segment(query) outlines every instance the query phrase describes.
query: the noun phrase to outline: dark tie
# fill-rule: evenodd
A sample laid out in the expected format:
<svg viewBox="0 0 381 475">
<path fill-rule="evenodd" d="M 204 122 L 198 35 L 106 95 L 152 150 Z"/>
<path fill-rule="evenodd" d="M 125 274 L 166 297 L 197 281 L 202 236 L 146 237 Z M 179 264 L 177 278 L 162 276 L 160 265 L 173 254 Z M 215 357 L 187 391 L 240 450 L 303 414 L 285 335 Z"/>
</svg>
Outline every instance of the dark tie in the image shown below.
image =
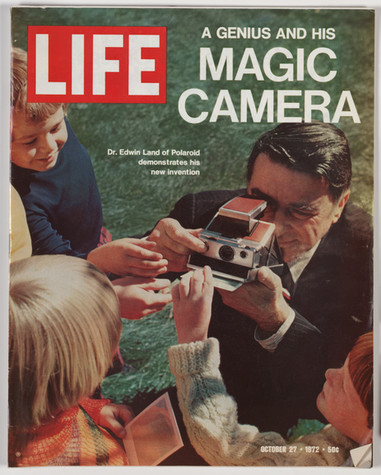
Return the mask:
<svg viewBox="0 0 381 475">
<path fill-rule="evenodd" d="M 282 276 L 281 278 L 283 286 L 289 292 L 291 297 L 292 297 L 295 289 L 295 285 L 288 265 L 285 262 L 284 266 Z"/>
</svg>

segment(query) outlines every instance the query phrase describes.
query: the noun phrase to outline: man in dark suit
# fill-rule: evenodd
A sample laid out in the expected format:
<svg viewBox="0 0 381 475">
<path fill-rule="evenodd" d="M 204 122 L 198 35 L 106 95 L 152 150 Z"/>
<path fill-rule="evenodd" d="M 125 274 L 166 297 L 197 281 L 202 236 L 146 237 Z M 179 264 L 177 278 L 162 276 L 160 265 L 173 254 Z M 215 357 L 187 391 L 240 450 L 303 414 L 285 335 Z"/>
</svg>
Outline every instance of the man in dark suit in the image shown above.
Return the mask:
<svg viewBox="0 0 381 475">
<path fill-rule="evenodd" d="M 325 369 L 342 365 L 349 350 L 358 336 L 371 328 L 372 276 L 372 234 L 370 216 L 349 202 L 351 174 L 350 152 L 344 133 L 331 124 L 310 123 L 282 124 L 262 136 L 255 144 L 248 163 L 246 190 L 220 190 L 187 195 L 178 202 L 169 216 L 158 223 L 148 239 L 157 242 L 159 250 L 169 261 L 169 269 L 175 272 L 184 272 L 189 251 L 203 252 L 206 246 L 198 237 L 201 228 L 205 227 L 222 204 L 238 195 L 248 194 L 268 202 L 262 221 L 273 222 L 287 272 L 283 281 L 268 268 L 260 268 L 255 282 L 247 283 L 234 291 L 219 290 L 215 292 L 212 320 L 209 335 L 219 339 L 221 352 L 221 370 L 228 392 L 237 400 L 240 422 L 255 424 L 261 431 L 274 430 L 286 435 L 288 428 L 300 419 L 322 418 L 315 406 L 316 397 L 323 386 Z M 287 285 L 291 294 L 291 301 L 285 301 L 282 288 Z"/>
</svg>

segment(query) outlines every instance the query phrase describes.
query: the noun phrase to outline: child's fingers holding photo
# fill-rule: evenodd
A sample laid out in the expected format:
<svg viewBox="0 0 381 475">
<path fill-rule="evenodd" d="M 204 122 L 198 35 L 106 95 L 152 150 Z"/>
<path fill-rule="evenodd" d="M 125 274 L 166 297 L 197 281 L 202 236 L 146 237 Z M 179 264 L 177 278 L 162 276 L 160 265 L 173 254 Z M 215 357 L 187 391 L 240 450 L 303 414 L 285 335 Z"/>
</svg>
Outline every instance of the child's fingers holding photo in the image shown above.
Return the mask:
<svg viewBox="0 0 381 475">
<path fill-rule="evenodd" d="M 99 424 L 103 427 L 110 429 L 117 437 L 122 438 L 126 435 L 125 425 L 129 423 L 134 417 L 132 409 L 125 405 L 120 404 L 116 404 L 110 403 L 103 407 L 100 413 L 99 420 Z"/>
</svg>

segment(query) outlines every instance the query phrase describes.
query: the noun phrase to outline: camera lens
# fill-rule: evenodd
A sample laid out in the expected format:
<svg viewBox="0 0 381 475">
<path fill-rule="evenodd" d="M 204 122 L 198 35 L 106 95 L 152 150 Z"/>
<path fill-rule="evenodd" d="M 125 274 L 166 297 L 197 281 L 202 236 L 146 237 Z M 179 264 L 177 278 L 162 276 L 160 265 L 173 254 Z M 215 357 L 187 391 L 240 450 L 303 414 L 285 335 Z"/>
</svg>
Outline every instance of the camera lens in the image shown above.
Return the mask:
<svg viewBox="0 0 381 475">
<path fill-rule="evenodd" d="M 229 261 L 233 259 L 234 257 L 234 251 L 232 247 L 226 245 L 222 245 L 219 250 L 219 254 L 222 260 L 227 261 Z"/>
</svg>

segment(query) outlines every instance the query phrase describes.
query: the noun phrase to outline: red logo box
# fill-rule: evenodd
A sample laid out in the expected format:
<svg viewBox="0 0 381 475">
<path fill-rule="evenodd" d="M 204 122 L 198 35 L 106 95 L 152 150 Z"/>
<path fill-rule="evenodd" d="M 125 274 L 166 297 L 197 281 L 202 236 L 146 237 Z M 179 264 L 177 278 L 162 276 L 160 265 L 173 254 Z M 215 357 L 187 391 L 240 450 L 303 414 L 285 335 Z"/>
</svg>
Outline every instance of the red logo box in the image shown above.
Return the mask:
<svg viewBox="0 0 381 475">
<path fill-rule="evenodd" d="M 98 103 L 166 103 L 166 27 L 120 27 L 98 26 L 28 26 L 28 102 Z"/>
</svg>

